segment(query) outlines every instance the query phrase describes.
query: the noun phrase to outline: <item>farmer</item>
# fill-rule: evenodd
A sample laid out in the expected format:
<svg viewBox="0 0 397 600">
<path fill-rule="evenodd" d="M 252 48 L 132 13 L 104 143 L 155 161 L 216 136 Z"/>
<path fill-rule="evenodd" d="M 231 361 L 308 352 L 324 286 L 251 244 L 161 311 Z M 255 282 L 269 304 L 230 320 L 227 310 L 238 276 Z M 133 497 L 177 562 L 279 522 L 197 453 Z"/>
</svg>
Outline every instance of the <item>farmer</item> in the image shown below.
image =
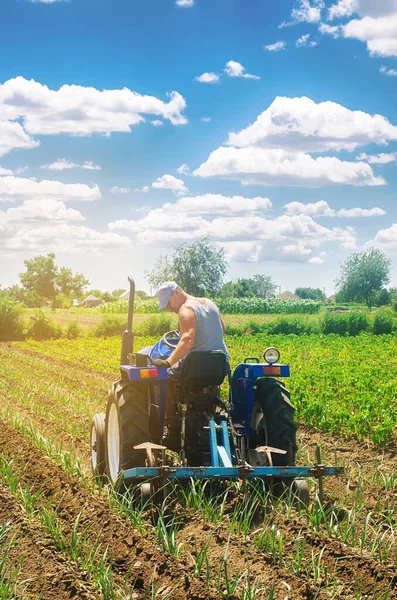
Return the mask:
<svg viewBox="0 0 397 600">
<path fill-rule="evenodd" d="M 155 366 L 170 368 L 170 375 L 177 375 L 180 368 L 179 362 L 190 352 L 220 350 L 225 354 L 227 363 L 229 363 L 229 357 L 224 340 L 225 326 L 220 315 L 219 310 L 214 302 L 206 298 L 198 298 L 188 294 L 174 282 L 165 282 L 156 293 L 160 303 L 160 310 L 165 309 L 178 314 L 180 335 L 179 342 L 167 360 L 157 359 L 153 361 Z"/>
</svg>

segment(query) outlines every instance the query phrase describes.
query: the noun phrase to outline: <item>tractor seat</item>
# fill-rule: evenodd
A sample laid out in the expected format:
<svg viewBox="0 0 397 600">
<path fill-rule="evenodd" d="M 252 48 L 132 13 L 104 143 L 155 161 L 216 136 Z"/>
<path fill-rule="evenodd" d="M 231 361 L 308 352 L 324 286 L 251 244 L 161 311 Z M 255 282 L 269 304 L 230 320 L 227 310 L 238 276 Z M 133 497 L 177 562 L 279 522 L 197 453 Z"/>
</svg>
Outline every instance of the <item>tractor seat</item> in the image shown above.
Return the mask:
<svg viewBox="0 0 397 600">
<path fill-rule="evenodd" d="M 209 387 L 220 386 L 228 372 L 226 357 L 222 351 L 211 351 L 207 352 L 201 351 L 189 353 L 184 360 L 179 380 L 179 386 L 180 391 L 190 392 Z"/>
</svg>

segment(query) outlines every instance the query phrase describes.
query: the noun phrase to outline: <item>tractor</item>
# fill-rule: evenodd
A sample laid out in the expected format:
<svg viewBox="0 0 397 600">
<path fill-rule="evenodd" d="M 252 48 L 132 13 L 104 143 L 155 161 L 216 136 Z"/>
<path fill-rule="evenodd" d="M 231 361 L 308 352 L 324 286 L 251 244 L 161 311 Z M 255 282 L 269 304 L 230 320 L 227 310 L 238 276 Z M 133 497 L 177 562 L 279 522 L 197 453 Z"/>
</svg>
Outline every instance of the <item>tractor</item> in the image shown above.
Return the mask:
<svg viewBox="0 0 397 600">
<path fill-rule="evenodd" d="M 130 289 L 127 329 L 123 334 L 120 367 L 121 378 L 109 389 L 106 412 L 93 417 L 91 429 L 91 463 L 94 477 L 105 479 L 118 489 L 138 484 L 142 498 L 147 503 L 158 489 L 164 489 L 170 479 L 188 480 L 192 478 L 226 480 L 241 480 L 243 486 L 247 479 L 259 478 L 273 485 L 290 486 L 301 502 L 308 505 L 309 495 L 307 477 L 317 478 L 320 500 L 323 494 L 323 476 L 343 474 L 343 467 L 323 466 L 318 447 L 316 451 L 316 464 L 309 466 L 295 466 L 297 426 L 294 419 L 294 407 L 283 379 L 290 376 L 290 366 L 279 363 L 279 351 L 272 347 L 264 350 L 263 361 L 249 356 L 230 373 L 224 353 L 218 351 L 190 353 L 185 357 L 179 377 L 171 381 L 166 368 L 155 367 L 151 361 L 157 358 L 167 358 L 178 343 L 179 331 L 169 331 L 153 346 L 133 353 L 134 337 L 132 327 L 135 291 L 135 281 L 129 277 Z M 229 393 L 227 401 L 221 399 L 219 387 L 228 380 Z"/>
</svg>

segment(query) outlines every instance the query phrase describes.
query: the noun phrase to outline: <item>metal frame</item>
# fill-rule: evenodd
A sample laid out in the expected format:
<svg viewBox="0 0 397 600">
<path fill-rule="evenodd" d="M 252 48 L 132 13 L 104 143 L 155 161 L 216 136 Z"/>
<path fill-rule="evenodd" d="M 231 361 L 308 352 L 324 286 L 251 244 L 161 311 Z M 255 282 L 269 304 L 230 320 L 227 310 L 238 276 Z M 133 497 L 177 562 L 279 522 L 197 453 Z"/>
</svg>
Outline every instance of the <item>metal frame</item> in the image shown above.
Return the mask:
<svg viewBox="0 0 397 600">
<path fill-rule="evenodd" d="M 334 476 L 343 475 L 344 471 L 343 467 L 326 467 L 322 465 L 308 466 L 280 467 L 269 466 L 253 467 L 247 465 L 239 467 L 224 467 L 220 466 L 202 467 L 138 467 L 124 471 L 123 475 L 124 479 L 149 479 L 154 478 L 185 479 L 194 478 L 201 479 L 210 478 L 227 479 L 278 478 L 285 479 L 292 478 Z"/>
</svg>

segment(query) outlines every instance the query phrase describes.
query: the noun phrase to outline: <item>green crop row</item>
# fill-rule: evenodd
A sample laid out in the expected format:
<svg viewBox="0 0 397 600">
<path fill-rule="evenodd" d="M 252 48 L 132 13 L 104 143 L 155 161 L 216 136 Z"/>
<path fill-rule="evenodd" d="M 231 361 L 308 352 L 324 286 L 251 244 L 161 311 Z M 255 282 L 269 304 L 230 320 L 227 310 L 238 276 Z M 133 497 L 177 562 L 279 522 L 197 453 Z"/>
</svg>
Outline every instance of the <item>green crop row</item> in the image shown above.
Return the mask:
<svg viewBox="0 0 397 600">
<path fill-rule="evenodd" d="M 319 312 L 322 303 L 310 300 L 293 300 L 273 298 L 231 298 L 227 299 L 217 299 L 216 302 L 222 314 L 314 314 Z M 148 300 L 136 300 L 134 304 L 134 312 L 138 314 L 149 314 L 159 312 L 159 304 L 157 299 L 153 298 Z M 128 301 L 124 300 L 111 303 L 107 303 L 97 308 L 97 311 L 103 313 L 118 313 L 120 314 L 128 312 Z"/>
</svg>

